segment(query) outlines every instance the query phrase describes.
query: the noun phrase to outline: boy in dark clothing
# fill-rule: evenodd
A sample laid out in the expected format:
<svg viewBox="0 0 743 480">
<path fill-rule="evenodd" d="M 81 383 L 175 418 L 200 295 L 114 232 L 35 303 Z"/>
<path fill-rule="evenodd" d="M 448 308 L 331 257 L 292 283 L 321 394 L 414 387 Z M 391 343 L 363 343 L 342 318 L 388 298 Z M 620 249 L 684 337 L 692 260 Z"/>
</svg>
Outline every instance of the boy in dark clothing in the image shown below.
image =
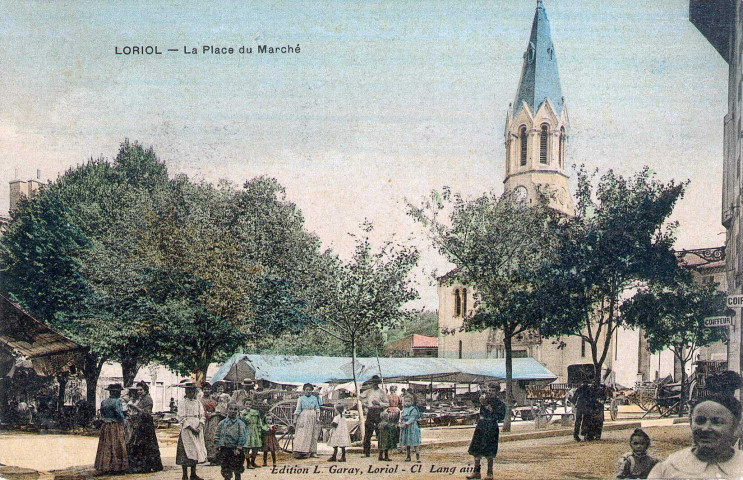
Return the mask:
<svg viewBox="0 0 743 480">
<path fill-rule="evenodd" d="M 231 403 L 228 408 L 228 417 L 224 419 L 218 424 L 215 436 L 215 445 L 218 449 L 218 460 L 221 467 L 221 474 L 225 480 L 231 480 L 234 473 L 235 480 L 241 480 L 241 474 L 244 470 L 243 464 L 245 457 L 243 448 L 247 440 L 247 427 L 241 419 L 237 418 L 239 410 L 238 404 Z"/>
</svg>

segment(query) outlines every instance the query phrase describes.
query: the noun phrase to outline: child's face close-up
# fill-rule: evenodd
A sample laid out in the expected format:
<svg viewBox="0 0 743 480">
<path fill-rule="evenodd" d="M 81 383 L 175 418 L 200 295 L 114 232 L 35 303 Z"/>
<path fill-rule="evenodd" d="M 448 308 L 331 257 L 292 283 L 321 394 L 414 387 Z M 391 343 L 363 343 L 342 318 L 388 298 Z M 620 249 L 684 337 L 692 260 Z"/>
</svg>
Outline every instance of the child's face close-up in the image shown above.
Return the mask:
<svg viewBox="0 0 743 480">
<path fill-rule="evenodd" d="M 228 416 L 233 419 L 237 417 L 239 409 L 237 405 L 230 405 L 228 409 Z"/>
<path fill-rule="evenodd" d="M 638 436 L 633 436 L 630 441 L 630 445 L 632 449 L 633 453 L 637 454 L 640 453 L 645 453 L 649 447 L 649 445 L 645 438 Z"/>
</svg>

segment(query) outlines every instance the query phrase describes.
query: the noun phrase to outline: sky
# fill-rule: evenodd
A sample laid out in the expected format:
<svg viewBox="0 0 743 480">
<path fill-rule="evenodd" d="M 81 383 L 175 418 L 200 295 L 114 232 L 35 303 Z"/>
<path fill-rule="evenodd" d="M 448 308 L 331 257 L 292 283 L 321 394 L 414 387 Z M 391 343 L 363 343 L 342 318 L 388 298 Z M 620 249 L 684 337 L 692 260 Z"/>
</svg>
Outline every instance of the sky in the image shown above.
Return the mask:
<svg viewBox="0 0 743 480">
<path fill-rule="evenodd" d="M 501 192 L 505 169 L 504 129 L 507 108 L 515 95 L 537 1 L 330 0 L 326 1 L 211 2 L 200 5 L 179 1 L 0 2 L 0 186 L 17 178 L 49 180 L 92 157 L 114 157 L 125 138 L 153 147 L 172 173 L 210 181 L 226 179 L 238 184 L 261 174 L 276 177 L 324 244 L 347 258 L 352 250 L 352 234 L 366 218 L 374 223 L 376 241 L 392 238 L 419 245 L 424 254 L 415 278 L 419 279 L 422 306 L 436 309 L 436 290 L 427 279 L 449 267 L 427 244 L 421 231 L 405 213 L 406 200 L 416 202 L 432 190 L 447 186 L 470 197 L 489 191 Z M 688 0 L 631 1 L 545 0 L 570 122 L 567 163 L 631 175 L 647 164 L 662 180 L 691 180 L 686 196 L 677 206 L 673 218 L 679 222 L 677 248 L 721 246 L 725 237 L 720 221 L 723 118 L 727 111 L 727 64 L 688 20 Z M 163 55 L 115 55 L 117 47 L 156 45 Z M 300 47 L 300 53 L 258 54 L 257 45 Z M 232 55 L 201 54 L 204 44 L 236 49 Z M 0 215 L 8 210 L 8 187 L 0 187 Z M 253 47 L 253 54 L 238 54 L 240 46 Z M 199 55 L 184 55 L 183 49 L 198 48 Z"/>
</svg>

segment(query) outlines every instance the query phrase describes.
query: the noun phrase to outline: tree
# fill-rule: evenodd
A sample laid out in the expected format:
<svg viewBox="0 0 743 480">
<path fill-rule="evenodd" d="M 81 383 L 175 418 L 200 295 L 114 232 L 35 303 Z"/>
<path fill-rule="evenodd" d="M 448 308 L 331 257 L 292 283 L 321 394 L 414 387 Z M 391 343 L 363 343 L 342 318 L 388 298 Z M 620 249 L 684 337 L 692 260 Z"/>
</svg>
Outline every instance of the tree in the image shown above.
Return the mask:
<svg viewBox="0 0 743 480">
<path fill-rule="evenodd" d="M 317 328 L 344 344 L 352 359 L 352 375 L 356 391 L 362 437 L 364 433 L 364 421 L 356 378 L 356 361 L 360 340 L 382 331 L 386 327 L 392 327 L 412 318 L 416 312 L 402 308 L 409 302 L 418 298 L 418 294 L 408 276 L 419 260 L 419 253 L 415 248 L 397 245 L 388 240 L 375 252 L 368 236 L 373 227 L 368 221 L 363 227 L 364 235 L 356 238 L 355 251 L 351 261 L 337 264 L 333 275 L 322 276 L 322 285 L 312 300 L 312 311 L 317 321 Z"/>
<path fill-rule="evenodd" d="M 113 163 L 98 159 L 69 170 L 55 182 L 43 187 L 35 197 L 23 200 L 12 214 L 13 219 L 2 239 L 2 286 L 18 303 L 74 340 L 89 348 L 84 371 L 89 387 L 89 401 L 94 400 L 96 382 L 103 362 L 108 359 L 121 361 L 126 380 L 132 380 L 142 358 L 146 356 L 148 331 L 142 327 L 138 302 L 121 294 L 122 279 L 128 275 L 140 219 L 145 211 L 151 190 L 167 181 L 167 171 L 152 150 L 124 141 Z"/>
<path fill-rule="evenodd" d="M 676 270 L 676 260 L 672 251 L 675 223 L 666 223 L 678 199 L 682 197 L 686 183 L 660 182 L 645 168 L 627 180 L 611 171 L 603 175 L 596 187 L 592 183 L 596 174 L 590 175 L 581 168 L 578 172 L 577 208 L 576 215 L 556 224 L 555 229 L 559 254 L 554 262 L 547 264 L 540 275 L 541 280 L 539 288 L 546 307 L 550 312 L 550 320 L 542 326 L 543 336 L 575 335 L 583 338 L 590 347 L 595 383 L 600 384 L 602 367 L 609 351 L 613 335 L 623 321 L 619 309 L 623 296 L 638 282 L 652 282 L 671 279 Z"/>
<path fill-rule="evenodd" d="M 655 282 L 644 286 L 619 308 L 625 323 L 630 326 L 642 328 L 650 350 L 655 353 L 669 348 L 682 366 L 681 399 L 686 398 L 686 366 L 699 347 L 705 346 L 723 339 L 726 332 L 721 328 L 709 328 L 704 325 L 705 317 L 725 315 L 726 310 L 724 293 L 717 290 L 718 284 L 701 285 L 694 282 L 690 272 L 679 270 L 673 282 Z"/>
<path fill-rule="evenodd" d="M 282 241 L 278 235 L 272 235 L 265 224 L 246 222 L 247 212 L 259 209 L 257 205 L 245 205 L 241 198 L 244 194 L 225 182 L 217 187 L 204 182 L 193 184 L 183 176 L 172 181 L 169 191 L 164 193 L 148 228 L 141 256 L 152 269 L 146 289 L 146 296 L 157 315 L 168 322 L 152 336 L 157 341 L 158 351 L 155 358 L 181 373 L 195 373 L 197 382 L 204 382 L 209 363 L 219 356 L 229 355 L 239 348 L 265 336 L 277 335 L 287 330 L 296 331 L 309 322 L 304 301 L 296 295 L 292 275 L 270 250 L 273 244 L 261 240 Z M 286 221 L 268 215 L 265 219 L 280 229 L 286 227 Z M 302 253 L 309 256 L 318 253 L 312 248 L 305 248 Z M 308 263 L 302 256 L 296 255 L 295 261 Z M 302 235 L 301 231 L 291 233 L 296 237 Z"/>
<path fill-rule="evenodd" d="M 509 409 L 513 407 L 513 381 L 512 338 L 528 330 L 539 330 L 544 310 L 534 285 L 541 265 L 553 258 L 553 231 L 550 225 L 559 215 L 547 206 L 547 192 L 543 192 L 533 206 L 519 202 L 509 193 L 499 196 L 492 193 L 467 201 L 445 189 L 443 193 L 433 192 L 429 201 L 420 207 L 409 205 L 409 214 L 425 227 L 433 244 L 456 268 L 454 275 L 456 280 L 475 289 L 474 314 L 465 315 L 462 330 L 500 329 L 503 333 L 506 369 L 506 404 Z M 510 415 L 506 414 L 503 431 L 510 431 Z M 448 211 L 447 221 L 440 219 Z"/>
</svg>

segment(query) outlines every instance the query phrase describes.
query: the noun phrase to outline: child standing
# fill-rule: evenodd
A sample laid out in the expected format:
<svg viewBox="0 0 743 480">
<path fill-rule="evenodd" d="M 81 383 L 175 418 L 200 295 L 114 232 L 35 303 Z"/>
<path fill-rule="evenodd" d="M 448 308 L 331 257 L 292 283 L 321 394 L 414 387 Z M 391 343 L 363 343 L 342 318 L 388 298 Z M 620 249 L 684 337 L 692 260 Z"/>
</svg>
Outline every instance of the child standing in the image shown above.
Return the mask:
<svg viewBox="0 0 743 480">
<path fill-rule="evenodd" d="M 277 429 L 277 425 L 273 425 L 264 432 L 263 439 L 263 466 L 267 466 L 267 456 L 270 451 L 272 459 L 273 466 L 276 466 L 276 453 L 279 449 L 279 445 L 275 435 Z"/>
<path fill-rule="evenodd" d="M 221 474 L 225 480 L 230 480 L 234 474 L 236 480 L 241 480 L 241 474 L 244 470 L 243 464 L 244 456 L 244 452 L 243 447 L 247 438 L 247 428 L 244 422 L 238 418 L 239 406 L 233 403 L 228 406 L 227 413 L 227 418 L 221 420 L 217 427 L 215 435 L 215 446 L 218 450 L 217 457 L 218 462 L 221 466 Z"/>
<path fill-rule="evenodd" d="M 379 433 L 379 438 L 378 442 L 379 450 L 379 460 L 390 461 L 389 455 L 389 451 L 396 449 L 399 435 L 399 431 L 396 424 L 397 420 L 395 413 L 388 411 L 384 411 L 381 415 L 381 421 L 378 425 Z"/>
<path fill-rule="evenodd" d="M 259 468 L 255 461 L 259 450 L 263 447 L 262 438 L 263 434 L 268 428 L 259 410 L 252 404 L 248 404 L 247 409 L 242 412 L 242 420 L 247 424 L 248 430 L 247 440 L 245 444 L 246 453 L 245 456 L 247 468 L 250 469 Z"/>
<path fill-rule="evenodd" d="M 331 436 L 327 446 L 333 447 L 333 454 L 327 461 L 335 461 L 346 462 L 346 447 L 351 446 L 351 442 L 348 428 L 346 420 L 343 414 L 344 410 L 344 407 L 341 403 L 335 406 L 336 414 L 332 421 L 332 427 Z M 337 454 L 339 446 L 341 449 L 341 456 L 340 460 L 337 460 Z"/>
<path fill-rule="evenodd" d="M 648 478 L 649 473 L 659 460 L 647 454 L 648 449 L 650 445 L 650 437 L 640 428 L 634 430 L 630 437 L 630 445 L 633 452 L 621 458 L 617 472 L 616 479 L 643 479 Z"/>
<path fill-rule="evenodd" d="M 402 411 L 399 424 L 400 428 L 400 445 L 406 447 L 406 457 L 405 461 L 411 461 L 411 447 L 416 455 L 416 463 L 420 463 L 420 458 L 419 447 L 421 443 L 421 433 L 418 421 L 421 418 L 422 414 L 416 403 L 416 398 L 414 394 L 409 393 L 403 397 L 403 411 Z"/>
<path fill-rule="evenodd" d="M 481 459 L 485 456 L 487 463 L 487 473 L 484 479 L 493 480 L 493 465 L 494 459 L 498 451 L 499 435 L 499 430 L 498 423 L 505 418 L 507 407 L 497 396 L 495 392 L 500 389 L 492 388 L 489 394 L 481 394 L 479 398 L 480 410 L 478 420 L 468 451 L 468 453 L 474 457 L 474 472 L 466 477 L 468 480 L 481 479 Z"/>
</svg>

